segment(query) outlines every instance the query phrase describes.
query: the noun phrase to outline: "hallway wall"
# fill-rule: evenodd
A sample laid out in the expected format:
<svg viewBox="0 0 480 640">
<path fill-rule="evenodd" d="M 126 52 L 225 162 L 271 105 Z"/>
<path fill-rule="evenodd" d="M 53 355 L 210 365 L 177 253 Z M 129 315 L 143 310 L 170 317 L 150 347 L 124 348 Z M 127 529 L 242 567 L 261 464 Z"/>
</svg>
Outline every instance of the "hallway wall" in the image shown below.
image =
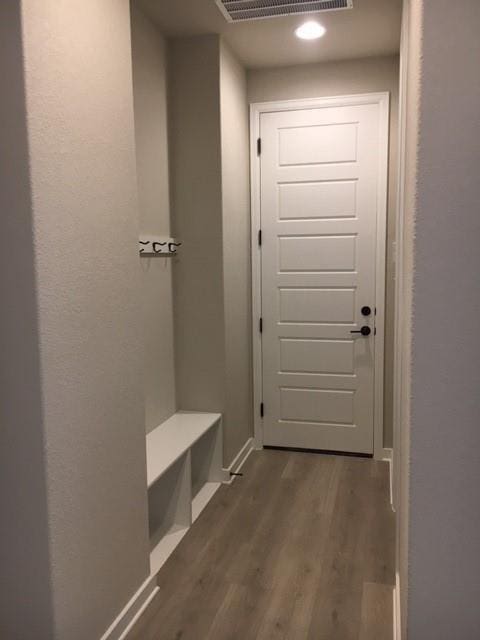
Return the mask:
<svg viewBox="0 0 480 640">
<path fill-rule="evenodd" d="M 1 188 L 2 209 L 0 238 L 7 240 L 8 251 L 2 255 L 2 289 L 1 447 L 2 535 L 1 553 L 2 581 L 8 593 L 1 600 L 0 636 L 9 640 L 98 640 L 149 574 L 148 555 L 144 417 L 139 302 L 138 226 L 132 94 L 129 0 L 85 0 L 74 2 L 24 0 L 0 3 L 0 15 L 3 69 L 10 85 L 2 104 L 2 123 L 13 126 L 0 150 L 7 181 Z"/>
<path fill-rule="evenodd" d="M 399 56 L 390 57 L 375 58 L 257 70 L 249 70 L 248 75 L 248 99 L 250 103 L 257 102 L 333 96 L 386 91 L 390 92 L 390 145 L 387 244 L 385 366 L 385 388 L 384 447 L 393 447 L 393 360 L 395 305 L 395 276 L 394 251 L 396 216 L 397 178 L 398 98 L 399 68 Z"/>
<path fill-rule="evenodd" d="M 24 71 L 21 2 L 2 2 L 0 6 L 0 73 L 2 78 L 9 78 L 8 87 L 0 101 L 0 263 L 0 288 L 2 304 L 0 316 L 0 562 L 2 577 L 0 581 L 0 637 L 16 640 L 50 640 L 53 626 L 53 596 L 50 587 L 49 538 L 45 465 L 46 461 L 42 413 L 42 394 L 40 376 L 39 336 L 32 212 Z"/>
<path fill-rule="evenodd" d="M 147 433 L 179 409 L 185 410 L 220 411 L 224 414 L 225 442 L 225 461 L 231 461 L 252 434 L 251 303 L 250 270 L 249 148 L 246 73 L 233 54 L 218 36 L 173 39 L 167 43 L 153 22 L 132 2 L 132 46 L 137 169 L 140 211 L 140 231 L 162 234 L 172 233 L 181 239 L 183 246 L 174 260 L 141 260 L 143 285 L 143 334 L 145 338 L 144 375 Z M 169 61 L 169 84 L 166 77 L 167 57 Z"/>
<path fill-rule="evenodd" d="M 224 414 L 224 465 L 228 466 L 253 432 L 250 309 L 249 251 L 248 126 L 245 73 L 232 54 L 221 42 L 218 35 L 172 39 L 169 50 L 170 127 L 173 217 L 172 222 L 175 233 L 184 243 L 174 266 L 174 293 L 177 383 L 178 405 L 183 410 L 217 411 Z"/>
<path fill-rule="evenodd" d="M 167 44 L 155 24 L 131 1 L 132 53 L 137 178 L 138 188 L 140 234 L 170 235 L 170 209 L 167 108 Z M 177 409 L 175 382 L 173 308 L 172 258 L 142 258 L 140 262 L 142 274 L 142 310 L 144 349 L 143 372 L 147 433 L 172 415 Z"/>
<path fill-rule="evenodd" d="M 407 248 L 411 253 L 409 286 L 411 344 L 407 341 L 404 348 L 410 351 L 411 371 L 405 372 L 408 457 L 404 462 L 409 478 L 408 495 L 403 497 L 409 506 L 408 537 L 408 554 L 403 567 L 408 573 L 407 625 L 403 631 L 407 640 L 477 640 L 480 626 L 480 502 L 479 498 L 480 476 L 480 339 L 479 334 L 480 298 L 479 276 L 480 270 L 480 183 L 478 176 L 480 161 L 480 77 L 478 73 L 480 9 L 479 0 L 417 0 L 409 3 L 411 10 L 410 36 L 416 62 L 409 70 L 411 93 L 408 133 L 411 154 L 407 177 Z"/>
<path fill-rule="evenodd" d="M 413 242 L 415 230 L 416 189 L 418 164 L 419 104 L 420 99 L 422 10 L 419 3 L 405 0 L 402 24 L 402 107 L 405 111 L 402 115 L 404 130 L 402 134 L 402 175 L 404 191 L 401 195 L 400 205 L 404 211 L 399 213 L 399 268 L 398 293 L 399 297 L 398 320 L 398 335 L 397 372 L 396 389 L 398 406 L 396 416 L 398 422 L 395 426 L 395 443 L 393 464 L 397 518 L 396 580 L 399 591 L 396 595 L 400 608 L 401 640 L 406 640 L 407 634 L 409 551 L 410 465 L 410 407 L 411 385 L 411 321 L 413 312 L 412 301 L 412 291 L 414 272 L 414 253 Z"/>
<path fill-rule="evenodd" d="M 223 252 L 225 324 L 226 390 L 226 409 L 229 432 L 226 454 L 229 461 L 237 454 L 248 438 L 253 435 L 253 397 L 252 348 L 250 218 L 249 143 L 249 122 L 246 72 L 226 44 L 221 40 L 220 53 L 221 152 L 222 166 Z"/>
<path fill-rule="evenodd" d="M 183 243 L 174 267 L 174 299 L 177 396 L 179 409 L 223 412 L 225 408 L 225 350 L 223 278 L 221 167 L 219 38 L 213 36 L 173 39 L 169 44 L 170 148 L 173 210 L 172 225 L 175 234 Z"/>
</svg>

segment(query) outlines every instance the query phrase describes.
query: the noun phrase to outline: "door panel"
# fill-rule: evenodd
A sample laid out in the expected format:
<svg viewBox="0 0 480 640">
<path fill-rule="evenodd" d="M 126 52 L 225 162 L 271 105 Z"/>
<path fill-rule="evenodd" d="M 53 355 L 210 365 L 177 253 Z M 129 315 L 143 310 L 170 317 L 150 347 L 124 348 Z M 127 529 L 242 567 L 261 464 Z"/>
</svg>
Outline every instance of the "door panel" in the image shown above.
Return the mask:
<svg viewBox="0 0 480 640">
<path fill-rule="evenodd" d="M 295 373 L 340 374 L 354 375 L 354 340 L 338 340 L 293 338 L 280 338 L 280 367 L 279 374 L 284 372 Z"/>
<path fill-rule="evenodd" d="M 355 316 L 355 290 L 346 288 L 288 288 L 284 287 L 279 289 L 280 304 L 279 323 L 291 322 L 298 323 L 353 323 Z"/>
<path fill-rule="evenodd" d="M 354 392 L 343 390 L 328 390 L 293 388 L 280 388 L 280 400 L 281 406 L 280 419 L 301 422 L 320 423 L 320 419 L 324 422 L 342 423 L 353 426 L 354 418 Z"/>
<path fill-rule="evenodd" d="M 303 237 L 285 235 L 279 238 L 279 263 L 280 271 L 353 271 L 356 265 L 355 254 L 356 237 L 354 235 L 336 236 L 323 235 Z"/>
<path fill-rule="evenodd" d="M 374 315 L 364 319 L 360 311 L 365 304 L 375 309 L 376 230 L 380 116 L 378 103 L 354 106 L 324 107 L 261 114 L 260 126 L 262 143 L 261 168 L 262 282 L 262 339 L 264 416 L 264 443 L 268 445 L 373 453 L 374 351 Z M 349 333 L 366 324 L 373 330 L 369 337 Z"/>
<path fill-rule="evenodd" d="M 320 125 L 290 126 L 278 128 L 279 146 L 279 166 L 285 166 L 311 164 L 318 164 L 338 162 L 352 162 L 356 160 L 357 154 L 357 123 L 345 124 L 331 124 L 325 123 Z"/>
<path fill-rule="evenodd" d="M 336 181 L 296 182 L 279 184 L 279 220 L 337 218 L 356 218 L 356 180 L 339 180 Z"/>
</svg>

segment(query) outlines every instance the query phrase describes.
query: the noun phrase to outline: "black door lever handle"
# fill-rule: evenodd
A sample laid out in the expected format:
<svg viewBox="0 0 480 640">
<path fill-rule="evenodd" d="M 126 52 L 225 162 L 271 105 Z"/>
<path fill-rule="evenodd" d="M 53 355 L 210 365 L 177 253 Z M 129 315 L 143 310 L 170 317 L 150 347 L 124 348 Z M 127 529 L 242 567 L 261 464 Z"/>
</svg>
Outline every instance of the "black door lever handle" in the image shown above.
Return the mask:
<svg viewBox="0 0 480 640">
<path fill-rule="evenodd" d="M 371 328 L 367 326 L 363 326 L 360 330 L 354 330 L 349 332 L 352 334 L 356 334 L 356 333 L 360 334 L 365 337 L 370 335 L 371 333 Z"/>
</svg>

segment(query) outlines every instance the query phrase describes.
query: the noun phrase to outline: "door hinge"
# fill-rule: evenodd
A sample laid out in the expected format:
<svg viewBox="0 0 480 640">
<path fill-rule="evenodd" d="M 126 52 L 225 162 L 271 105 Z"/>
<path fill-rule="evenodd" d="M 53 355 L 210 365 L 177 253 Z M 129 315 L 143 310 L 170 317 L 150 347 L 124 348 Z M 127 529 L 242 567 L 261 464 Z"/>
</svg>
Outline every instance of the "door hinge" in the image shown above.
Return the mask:
<svg viewBox="0 0 480 640">
<path fill-rule="evenodd" d="M 260 136 L 257 140 L 257 155 L 261 156 L 262 144 Z"/>
<path fill-rule="evenodd" d="M 263 401 L 260 405 L 260 417 L 264 418 L 264 404 Z"/>
<path fill-rule="evenodd" d="M 259 229 L 258 234 L 258 245 L 261 246 L 262 246 L 262 231 L 263 230 Z"/>
<path fill-rule="evenodd" d="M 259 322 L 259 330 L 261 334 L 263 331 L 263 319 L 264 318 L 260 317 Z"/>
</svg>

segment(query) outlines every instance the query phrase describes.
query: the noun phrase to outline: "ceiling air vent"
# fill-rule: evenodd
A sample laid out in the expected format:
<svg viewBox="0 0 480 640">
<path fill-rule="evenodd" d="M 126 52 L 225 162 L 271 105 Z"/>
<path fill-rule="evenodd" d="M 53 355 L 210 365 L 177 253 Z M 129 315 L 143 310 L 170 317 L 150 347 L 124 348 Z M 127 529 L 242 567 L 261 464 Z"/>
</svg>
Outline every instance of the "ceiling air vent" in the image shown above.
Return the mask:
<svg viewBox="0 0 480 640">
<path fill-rule="evenodd" d="M 214 0 L 229 23 L 230 22 L 235 22 L 285 16 L 353 8 L 353 0 Z"/>
</svg>

